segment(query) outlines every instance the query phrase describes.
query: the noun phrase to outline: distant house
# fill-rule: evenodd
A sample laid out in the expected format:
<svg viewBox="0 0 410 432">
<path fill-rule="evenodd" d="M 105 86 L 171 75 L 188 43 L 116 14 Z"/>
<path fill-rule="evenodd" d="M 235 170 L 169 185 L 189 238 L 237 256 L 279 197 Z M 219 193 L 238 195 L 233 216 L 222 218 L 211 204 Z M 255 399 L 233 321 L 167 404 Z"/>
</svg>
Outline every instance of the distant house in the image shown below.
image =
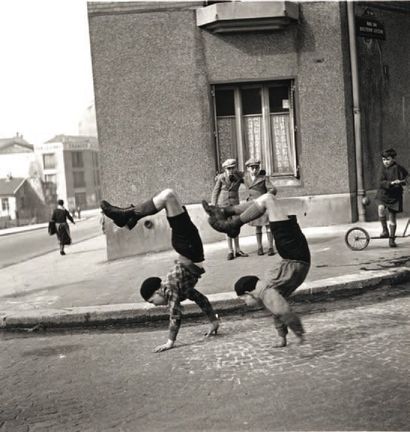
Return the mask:
<svg viewBox="0 0 410 432">
<path fill-rule="evenodd" d="M 43 186 L 40 179 L 32 178 L 13 177 L 9 176 L 5 178 L 0 178 L 0 228 L 22 225 L 41 222 L 48 221 L 50 210 L 44 199 Z"/>
<path fill-rule="evenodd" d="M 93 136 L 57 135 L 41 145 L 36 145 L 35 149 L 41 164 L 44 177 L 44 181 L 47 185 L 54 184 L 57 197 L 64 200 L 68 208 L 75 208 L 79 206 L 82 209 L 96 208 L 101 198 L 100 185 L 99 158 L 98 154 L 99 150 L 97 138 Z"/>
<path fill-rule="evenodd" d="M 8 176 L 19 177 L 40 176 L 39 167 L 36 159 L 36 155 L 34 152 L 34 146 L 25 140 L 21 134 L 17 133 L 16 136 L 9 138 L 0 138 L 0 178 L 5 178 Z"/>
</svg>

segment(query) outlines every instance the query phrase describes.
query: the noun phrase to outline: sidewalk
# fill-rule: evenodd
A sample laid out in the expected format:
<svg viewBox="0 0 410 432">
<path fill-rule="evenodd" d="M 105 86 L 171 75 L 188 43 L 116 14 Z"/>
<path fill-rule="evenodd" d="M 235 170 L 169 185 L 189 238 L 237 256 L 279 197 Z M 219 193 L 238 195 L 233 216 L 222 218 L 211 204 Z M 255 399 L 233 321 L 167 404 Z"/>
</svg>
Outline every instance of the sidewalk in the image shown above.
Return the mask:
<svg viewBox="0 0 410 432">
<path fill-rule="evenodd" d="M 0 237 L 17 233 L 28 231 L 32 231 L 44 228 L 48 226 L 48 222 L 43 223 L 26 225 L 15 227 L 0 229 Z M 85 210 L 81 212 L 81 219 L 74 218 L 75 222 L 80 222 L 100 214 L 100 209 L 91 209 L 89 210 Z"/>
<path fill-rule="evenodd" d="M 106 258 L 105 236 L 101 236 L 67 247 L 67 256 L 61 257 L 56 251 L 0 270 L 1 283 L 0 294 L 0 328 L 31 327 L 39 324 L 45 327 L 83 326 L 104 324 L 135 323 L 168 318 L 167 307 L 155 307 L 143 301 L 138 293 L 141 282 L 148 276 L 164 276 L 172 265 L 176 255 L 171 251 L 132 257 L 109 262 Z M 352 251 L 345 245 L 344 236 L 347 230 L 353 226 L 363 226 L 371 235 L 378 236 L 380 229 L 378 221 L 353 224 L 303 229 L 312 251 L 312 267 L 307 279 L 293 297 L 294 301 L 303 296 L 321 292 L 329 293 L 335 290 L 354 290 L 410 281 L 410 238 L 397 238 L 397 249 L 388 247 L 385 239 L 370 240 L 369 246 L 363 251 Z M 206 271 L 196 287 L 209 298 L 219 312 L 242 308 L 243 304 L 236 296 L 231 287 L 238 277 L 248 274 L 263 275 L 266 271 L 274 269 L 279 264 L 279 257 L 257 256 L 255 236 L 241 238 L 241 249 L 250 254 L 248 258 L 238 258 L 232 261 L 226 261 L 226 241 L 205 245 Z M 187 301 L 185 305 L 185 315 L 196 315 L 201 314 L 197 306 Z M 398 234 L 402 234 L 407 218 L 398 221 Z"/>
</svg>

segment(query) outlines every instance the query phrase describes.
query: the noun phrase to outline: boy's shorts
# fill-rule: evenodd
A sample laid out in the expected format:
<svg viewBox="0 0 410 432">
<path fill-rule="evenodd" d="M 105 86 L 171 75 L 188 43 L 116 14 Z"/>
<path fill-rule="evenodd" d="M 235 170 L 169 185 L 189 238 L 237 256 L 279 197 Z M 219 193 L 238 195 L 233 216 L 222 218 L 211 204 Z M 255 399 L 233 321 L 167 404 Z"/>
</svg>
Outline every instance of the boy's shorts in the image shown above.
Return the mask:
<svg viewBox="0 0 410 432">
<path fill-rule="evenodd" d="M 284 259 L 280 264 L 279 271 L 272 277 L 272 270 L 265 273 L 266 287 L 268 288 L 273 288 L 286 298 L 290 296 L 304 281 L 310 269 L 310 263 L 296 260 L 288 260 Z"/>
<path fill-rule="evenodd" d="M 184 206 L 184 212 L 176 216 L 167 218 L 172 231 L 172 245 L 176 252 L 194 262 L 201 262 L 205 260 L 202 241 L 197 228 L 192 222 L 188 213 Z"/>
</svg>

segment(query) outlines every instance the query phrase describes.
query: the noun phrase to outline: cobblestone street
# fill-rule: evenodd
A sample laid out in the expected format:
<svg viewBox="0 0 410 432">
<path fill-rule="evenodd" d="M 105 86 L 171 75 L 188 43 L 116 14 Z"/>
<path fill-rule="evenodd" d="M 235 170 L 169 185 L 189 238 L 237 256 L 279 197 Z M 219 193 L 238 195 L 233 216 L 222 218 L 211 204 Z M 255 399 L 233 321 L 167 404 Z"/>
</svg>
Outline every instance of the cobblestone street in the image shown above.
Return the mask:
<svg viewBox="0 0 410 432">
<path fill-rule="evenodd" d="M 167 330 L 154 328 L 144 330 L 124 329 L 70 333 L 16 334 L 1 334 L 1 359 L 0 431 L 187 431 L 350 430 L 408 430 L 410 332 L 408 313 L 410 306 L 409 285 L 374 291 L 354 298 L 299 306 L 307 332 L 307 343 L 299 348 L 290 335 L 287 349 L 272 349 L 275 335 L 271 318 L 263 311 L 248 315 L 224 317 L 220 334 L 207 340 L 201 338 L 207 323 L 183 323 L 176 348 L 160 354 L 153 353 L 152 348 L 166 340 Z"/>
</svg>

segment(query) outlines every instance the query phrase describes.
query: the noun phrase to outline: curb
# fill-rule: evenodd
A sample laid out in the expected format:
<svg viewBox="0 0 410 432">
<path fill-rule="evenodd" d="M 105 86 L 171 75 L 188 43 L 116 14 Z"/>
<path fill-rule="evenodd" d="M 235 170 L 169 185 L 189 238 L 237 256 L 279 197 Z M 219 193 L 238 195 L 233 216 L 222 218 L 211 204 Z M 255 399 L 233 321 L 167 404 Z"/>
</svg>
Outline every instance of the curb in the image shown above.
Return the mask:
<svg viewBox="0 0 410 432">
<path fill-rule="evenodd" d="M 79 307 L 56 309 L 46 309 L 5 313 L 0 312 L 0 330 L 36 329 L 79 328 L 119 325 L 145 325 L 151 322 L 169 319 L 168 307 L 156 307 L 147 303 L 131 303 L 125 304 Z M 338 292 L 356 293 L 361 290 L 375 289 L 383 285 L 393 285 L 410 281 L 410 268 L 395 268 L 394 269 L 375 271 L 363 271 L 359 273 L 304 283 L 291 298 L 293 304 L 318 294 L 329 295 Z M 238 311 L 243 312 L 247 310 L 244 304 L 233 292 L 208 295 L 208 297 L 217 313 Z M 197 305 L 189 300 L 184 306 L 184 318 L 191 318 L 204 315 Z"/>
</svg>

